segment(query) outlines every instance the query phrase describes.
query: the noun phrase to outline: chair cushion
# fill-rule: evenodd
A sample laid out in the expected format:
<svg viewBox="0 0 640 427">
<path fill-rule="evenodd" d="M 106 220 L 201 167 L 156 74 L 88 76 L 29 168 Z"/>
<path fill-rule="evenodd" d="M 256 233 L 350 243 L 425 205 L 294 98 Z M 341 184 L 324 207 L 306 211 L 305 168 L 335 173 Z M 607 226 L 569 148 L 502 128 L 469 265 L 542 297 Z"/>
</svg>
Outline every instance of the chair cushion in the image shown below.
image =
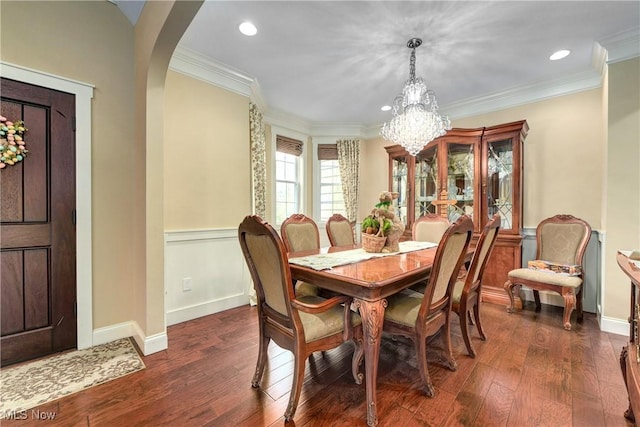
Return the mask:
<svg viewBox="0 0 640 427">
<path fill-rule="evenodd" d="M 570 276 L 526 268 L 521 268 L 509 272 L 508 276 L 512 283 L 517 283 L 519 278 L 521 279 L 546 283 L 558 286 L 577 288 L 582 285 L 582 278 L 575 276 Z"/>
<path fill-rule="evenodd" d="M 297 298 L 304 296 L 318 296 L 319 292 L 318 287 L 312 284 L 305 282 L 301 281 L 297 281 L 295 285 L 295 294 Z"/>
<path fill-rule="evenodd" d="M 387 298 L 388 305 L 385 311 L 385 318 L 399 324 L 410 326 L 415 326 L 416 321 L 420 308 L 424 294 L 408 289 Z"/>
<path fill-rule="evenodd" d="M 305 334 L 305 341 L 308 343 L 340 332 L 344 330 L 344 308 L 341 304 L 321 313 L 315 314 L 298 311 L 302 322 Z M 296 299 L 302 302 L 309 304 L 318 304 L 326 301 L 324 298 L 316 296 L 304 296 Z M 352 311 L 351 316 L 352 325 L 355 326 L 361 324 L 361 320 L 360 315 Z"/>
</svg>

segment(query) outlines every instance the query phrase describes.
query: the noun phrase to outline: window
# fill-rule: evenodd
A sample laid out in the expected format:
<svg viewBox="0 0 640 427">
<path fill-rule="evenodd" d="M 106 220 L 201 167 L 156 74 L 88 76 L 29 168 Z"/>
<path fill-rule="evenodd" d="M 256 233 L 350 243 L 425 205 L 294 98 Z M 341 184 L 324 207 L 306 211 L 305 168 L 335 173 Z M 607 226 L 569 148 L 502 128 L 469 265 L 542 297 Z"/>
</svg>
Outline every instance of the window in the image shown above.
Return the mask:
<svg viewBox="0 0 640 427">
<path fill-rule="evenodd" d="M 346 214 L 343 197 L 338 158 L 336 144 L 318 144 L 318 154 L 320 174 L 320 221 L 326 221 L 335 213 Z"/>
<path fill-rule="evenodd" d="M 276 207 L 275 220 L 277 224 L 281 223 L 292 214 L 300 212 L 300 157 L 302 153 L 302 142 L 278 135 L 276 138 L 276 158 L 275 171 L 276 181 L 275 204 Z"/>
</svg>

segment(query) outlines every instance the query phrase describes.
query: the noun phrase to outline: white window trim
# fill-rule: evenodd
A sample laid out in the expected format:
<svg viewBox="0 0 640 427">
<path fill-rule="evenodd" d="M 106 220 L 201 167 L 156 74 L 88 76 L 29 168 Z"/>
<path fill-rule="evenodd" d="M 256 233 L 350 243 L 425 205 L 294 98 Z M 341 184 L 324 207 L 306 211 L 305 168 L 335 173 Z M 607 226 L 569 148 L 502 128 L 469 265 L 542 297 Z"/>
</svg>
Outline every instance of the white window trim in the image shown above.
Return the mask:
<svg viewBox="0 0 640 427">
<path fill-rule="evenodd" d="M 275 226 L 279 227 L 281 223 L 276 223 L 276 157 L 277 145 L 276 140 L 278 135 L 298 140 L 303 142 L 302 149 L 302 153 L 299 160 L 299 166 L 298 173 L 299 177 L 298 196 L 300 207 L 300 213 L 305 214 L 305 210 L 307 195 L 305 190 L 305 161 L 309 147 L 308 136 L 292 130 L 271 125 L 271 144 L 270 161 L 273 178 L 270 183 L 272 197 L 271 198 L 271 217 Z"/>
</svg>

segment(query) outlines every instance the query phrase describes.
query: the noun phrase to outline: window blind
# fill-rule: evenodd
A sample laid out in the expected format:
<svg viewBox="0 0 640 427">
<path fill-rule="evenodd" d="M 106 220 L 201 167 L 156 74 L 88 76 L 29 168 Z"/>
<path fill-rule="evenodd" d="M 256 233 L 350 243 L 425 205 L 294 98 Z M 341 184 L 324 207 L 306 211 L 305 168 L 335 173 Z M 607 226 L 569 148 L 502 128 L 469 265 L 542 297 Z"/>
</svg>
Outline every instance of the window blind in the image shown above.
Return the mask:
<svg viewBox="0 0 640 427">
<path fill-rule="evenodd" d="M 276 150 L 283 153 L 297 156 L 301 156 L 303 143 L 303 142 L 298 140 L 278 135 L 276 137 Z"/>
<path fill-rule="evenodd" d="M 318 160 L 338 160 L 338 153 L 336 144 L 318 144 Z"/>
</svg>

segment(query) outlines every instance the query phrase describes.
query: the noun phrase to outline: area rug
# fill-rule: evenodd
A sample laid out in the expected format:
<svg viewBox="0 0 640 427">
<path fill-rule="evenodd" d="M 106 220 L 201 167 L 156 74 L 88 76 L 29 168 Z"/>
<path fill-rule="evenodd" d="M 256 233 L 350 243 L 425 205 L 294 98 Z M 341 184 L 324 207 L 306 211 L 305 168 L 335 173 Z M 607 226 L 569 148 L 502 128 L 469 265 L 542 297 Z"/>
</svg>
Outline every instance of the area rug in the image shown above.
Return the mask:
<svg viewBox="0 0 640 427">
<path fill-rule="evenodd" d="M 68 352 L 14 366 L 0 369 L 0 420 L 8 414 L 14 414 L 109 381 L 140 370 L 146 367 L 129 338 L 119 340 L 82 350 Z"/>
</svg>

